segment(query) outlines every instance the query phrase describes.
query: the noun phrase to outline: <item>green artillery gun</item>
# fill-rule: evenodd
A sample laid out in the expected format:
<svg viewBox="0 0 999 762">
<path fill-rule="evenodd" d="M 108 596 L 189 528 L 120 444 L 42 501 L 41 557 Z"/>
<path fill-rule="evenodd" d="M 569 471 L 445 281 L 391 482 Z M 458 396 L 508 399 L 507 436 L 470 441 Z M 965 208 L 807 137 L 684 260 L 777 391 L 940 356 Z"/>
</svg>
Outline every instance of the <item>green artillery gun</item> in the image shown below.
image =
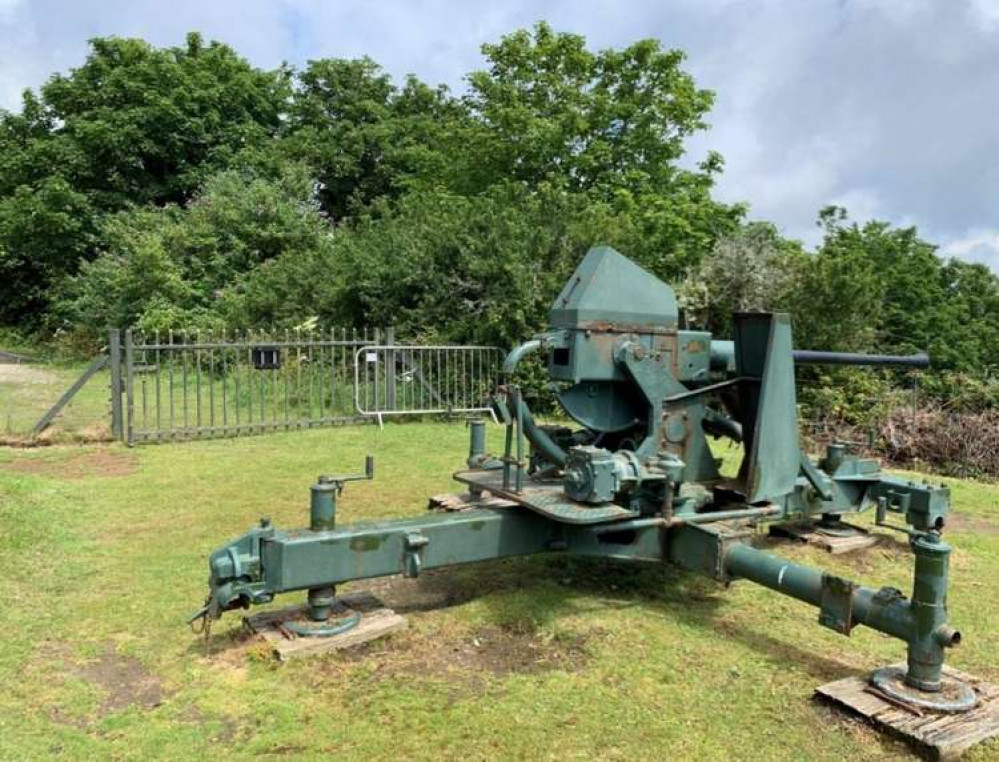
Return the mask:
<svg viewBox="0 0 999 762">
<path fill-rule="evenodd" d="M 949 505 L 948 488 L 886 475 L 875 461 L 859 458 L 835 443 L 815 462 L 800 449 L 795 394 L 795 362 L 927 367 L 926 355 L 898 357 L 794 351 L 789 315 L 760 313 L 736 314 L 733 341 L 712 340 L 710 333 L 680 329 L 674 290 L 614 250 L 599 246 L 587 254 L 552 306 L 548 330 L 509 352 L 494 405 L 505 426 L 505 452 L 497 457 L 485 453 L 484 423 L 472 422 L 468 467 L 453 476 L 468 488 L 467 510 L 433 512 L 421 518 L 336 527 L 336 501 L 347 479 L 373 477 L 371 460 L 364 475 L 322 478 L 312 488 L 310 528 L 286 531 L 265 522 L 210 555 L 208 602 L 192 619 L 210 622 L 229 610 L 270 602 L 278 593 L 308 590 L 308 619 L 295 630 L 301 635 L 328 636 L 353 625 L 358 616 L 341 617 L 334 586 L 348 581 L 397 574 L 415 578 L 424 570 L 505 557 L 557 552 L 674 565 L 724 581 L 749 580 L 818 607 L 820 624 L 844 634 L 863 624 L 907 643 L 907 668 L 878 670 L 871 681 L 895 701 L 942 711 L 961 711 L 976 704 L 974 690 L 942 674 L 945 649 L 959 644 L 961 634 L 947 623 L 946 598 L 950 546 L 941 539 Z M 912 597 L 892 587 L 869 588 L 752 547 L 758 525 L 814 518 L 836 523 L 843 514 L 874 509 L 877 524 L 906 532 L 915 559 Z M 542 353 L 564 412 L 581 426 L 578 430 L 537 425 L 512 376 L 519 362 L 530 353 Z M 709 435 L 741 442 L 745 454 L 736 478 L 724 478 L 708 443 Z M 890 514 L 901 514 L 907 527 L 887 523 Z"/>
</svg>

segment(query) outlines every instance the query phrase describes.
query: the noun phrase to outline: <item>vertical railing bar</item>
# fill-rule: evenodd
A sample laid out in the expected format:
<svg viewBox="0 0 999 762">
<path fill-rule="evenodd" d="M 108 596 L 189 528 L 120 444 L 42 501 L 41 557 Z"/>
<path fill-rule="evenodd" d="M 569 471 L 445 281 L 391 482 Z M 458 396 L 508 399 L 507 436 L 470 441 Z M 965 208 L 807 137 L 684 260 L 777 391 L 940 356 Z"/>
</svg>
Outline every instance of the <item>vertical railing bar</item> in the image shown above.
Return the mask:
<svg viewBox="0 0 999 762">
<path fill-rule="evenodd" d="M 156 417 L 156 426 L 157 434 L 161 431 L 162 427 L 161 414 L 161 385 L 160 381 L 161 365 L 161 350 L 160 331 L 156 329 L 155 336 L 155 340 L 157 347 L 155 351 L 156 374 L 155 379 Z"/>
<path fill-rule="evenodd" d="M 225 431 L 228 432 L 228 408 L 227 404 L 229 377 L 228 368 L 228 348 L 224 346 L 221 350 L 222 372 L 222 388 L 221 386 L 222 397 L 221 401 L 222 405 L 222 424 Z M 226 340 L 227 330 L 224 326 L 222 332 L 222 344 L 230 343 Z"/>
<path fill-rule="evenodd" d="M 384 388 L 381 377 L 385 375 L 385 362 L 382 358 L 383 352 L 379 349 L 375 349 L 375 409 L 380 411 L 385 400 L 385 396 L 382 392 Z M 375 328 L 375 347 L 378 347 L 382 342 L 382 332 L 381 328 Z"/>
<path fill-rule="evenodd" d="M 273 430 L 277 430 L 278 426 L 278 404 L 277 377 L 278 370 L 277 366 L 280 365 L 280 348 L 276 348 L 276 352 L 278 353 L 277 362 L 272 363 L 271 374 L 271 412 L 272 426 Z M 272 325 L 269 339 L 269 343 L 273 346 L 276 341 L 276 337 L 277 333 L 276 328 Z"/>
<path fill-rule="evenodd" d="M 262 425 L 261 430 L 266 430 L 267 417 L 266 414 L 266 373 L 261 372 L 255 374 L 258 381 L 260 408 L 260 418 L 259 420 Z M 258 337 L 257 346 L 266 343 L 266 337 L 262 329 L 258 331 Z"/>
<path fill-rule="evenodd" d="M 359 382 L 362 386 L 364 403 L 363 406 L 364 410 L 370 411 L 368 368 L 366 358 L 357 354 L 359 350 L 363 348 L 363 344 L 366 344 L 367 329 L 364 327 L 360 346 L 358 340 L 357 330 L 356 327 L 352 329 L 352 339 L 355 358 L 355 362 L 360 362 L 363 373 L 358 374 Z"/>
<path fill-rule="evenodd" d="M 334 360 L 335 366 L 333 370 L 336 379 L 337 397 L 336 407 L 338 416 L 343 415 L 348 409 L 345 403 L 346 377 L 344 366 L 344 358 L 346 347 L 341 343 L 335 349 Z M 346 331 L 345 327 L 341 327 L 341 335 L 344 341 L 346 340 Z M 336 331 L 336 327 L 331 327 L 331 334 L 335 339 Z"/>
<path fill-rule="evenodd" d="M 172 328 L 169 331 L 169 342 L 170 348 L 168 352 L 169 358 L 169 376 L 168 381 L 170 402 L 169 409 L 169 429 L 171 437 L 175 427 L 174 374 L 174 357 L 175 353 L 174 340 L 174 332 Z"/>
<path fill-rule="evenodd" d="M 245 371 L 244 369 L 247 398 L 247 423 L 251 428 L 254 421 L 253 385 L 252 366 L 252 329 L 245 330 Z"/>
<path fill-rule="evenodd" d="M 284 342 L 285 346 L 283 350 L 286 355 L 282 363 L 283 372 L 282 377 L 282 383 L 284 394 L 284 428 L 288 430 L 290 421 L 289 388 L 289 375 L 287 367 L 287 362 L 290 357 L 290 333 L 286 327 L 284 330 Z"/>
<path fill-rule="evenodd" d="M 209 395 L 209 422 L 210 434 L 214 434 L 215 424 L 215 395 L 214 391 L 215 381 L 215 346 L 217 343 L 215 340 L 215 330 L 212 329 L 210 335 L 211 346 L 209 349 L 209 375 L 208 384 Z"/>
<path fill-rule="evenodd" d="M 336 399 L 337 395 L 336 380 L 336 333 L 333 327 L 330 325 L 329 337 L 330 335 L 330 362 L 329 375 L 330 389 L 329 404 L 330 418 L 336 418 Z"/>
<path fill-rule="evenodd" d="M 188 396 L 188 345 L 190 344 L 187 329 L 185 329 L 183 334 L 182 371 L 182 379 L 183 395 L 182 402 L 184 435 L 186 435 L 189 425 Z"/>
<path fill-rule="evenodd" d="M 233 350 L 232 354 L 233 396 L 233 403 L 235 424 L 237 436 L 241 430 L 240 411 L 240 403 L 241 397 L 239 387 L 239 377 L 240 353 L 238 345 L 239 332 L 234 329 L 232 337 Z"/>
<path fill-rule="evenodd" d="M 320 328 L 318 335 L 319 337 L 318 348 L 319 355 L 318 370 L 318 383 L 317 381 L 318 393 L 317 397 L 318 405 L 318 414 L 317 421 L 322 419 L 324 415 L 325 381 L 324 360 L 325 360 L 323 344 L 323 335 Z"/>
<path fill-rule="evenodd" d="M 296 411 L 295 415 L 296 421 L 301 421 L 302 383 L 302 347 L 301 328 L 296 326 L 295 330 L 296 340 L 296 380 L 295 399 Z"/>
<path fill-rule="evenodd" d="M 198 433 L 200 431 L 202 423 L 201 375 L 202 371 L 201 364 L 201 352 L 200 345 L 202 344 L 201 337 L 201 329 L 197 329 L 195 337 L 198 348 L 195 351 L 195 380 L 196 402 L 196 416 Z"/>
<path fill-rule="evenodd" d="M 314 373 L 315 375 L 314 360 L 314 340 L 310 331 L 308 341 L 309 348 L 308 359 L 308 367 L 309 391 L 307 409 L 305 419 L 310 426 L 313 418 L 313 400 L 315 384 Z"/>
<path fill-rule="evenodd" d="M 148 416 L 148 408 L 147 371 L 149 366 L 147 346 L 148 342 L 143 334 L 140 334 L 140 345 L 142 370 L 141 379 L 142 417 L 142 428 L 145 432 L 149 429 Z"/>
</svg>

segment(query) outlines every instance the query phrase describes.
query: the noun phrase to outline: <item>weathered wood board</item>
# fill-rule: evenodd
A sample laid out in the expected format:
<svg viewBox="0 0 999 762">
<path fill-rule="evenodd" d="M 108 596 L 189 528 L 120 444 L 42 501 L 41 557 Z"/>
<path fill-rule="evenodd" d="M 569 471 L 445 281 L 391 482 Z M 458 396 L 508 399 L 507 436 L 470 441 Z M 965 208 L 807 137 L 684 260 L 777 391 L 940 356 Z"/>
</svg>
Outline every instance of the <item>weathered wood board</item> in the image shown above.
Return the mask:
<svg viewBox="0 0 999 762">
<path fill-rule="evenodd" d="M 460 493 L 456 494 L 446 493 L 429 497 L 428 508 L 435 510 L 442 510 L 450 512 L 466 510 L 474 508 L 505 508 L 514 507 L 516 503 L 487 493 L 477 496 L 467 493 Z"/>
<path fill-rule="evenodd" d="M 956 714 L 936 713 L 924 710 L 918 712 L 902 708 L 870 692 L 866 678 L 852 677 L 822 685 L 816 689 L 817 697 L 868 721 L 879 729 L 906 741 L 930 759 L 946 761 L 957 759 L 974 745 L 999 736 L 999 687 L 952 668 L 944 666 L 945 674 L 971 684 L 979 695 L 979 705 L 968 712 Z"/>
<path fill-rule="evenodd" d="M 778 537 L 786 537 L 810 544 L 825 550 L 832 554 L 839 554 L 872 547 L 878 542 L 877 536 L 871 534 L 862 528 L 844 524 L 854 530 L 856 534 L 845 537 L 839 537 L 825 534 L 808 524 L 783 524 L 770 526 L 770 535 Z"/>
<path fill-rule="evenodd" d="M 378 599 L 365 590 L 341 595 L 340 600 L 352 609 L 361 613 L 362 617 L 358 625 L 352 629 L 334 636 L 326 637 L 294 637 L 290 639 L 282 632 L 281 623 L 305 616 L 305 605 L 296 605 L 243 618 L 246 626 L 266 640 L 273 648 L 278 659 L 282 661 L 293 658 L 318 654 L 354 646 L 406 628 L 407 624 L 405 618 L 387 607 Z"/>
</svg>

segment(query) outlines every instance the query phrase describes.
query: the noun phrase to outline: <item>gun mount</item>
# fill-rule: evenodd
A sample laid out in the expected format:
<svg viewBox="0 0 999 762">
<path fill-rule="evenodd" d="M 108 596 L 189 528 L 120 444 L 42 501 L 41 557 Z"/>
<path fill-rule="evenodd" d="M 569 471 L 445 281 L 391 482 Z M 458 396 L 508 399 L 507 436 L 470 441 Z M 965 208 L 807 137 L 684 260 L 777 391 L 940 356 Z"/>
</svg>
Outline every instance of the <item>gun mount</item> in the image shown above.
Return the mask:
<svg viewBox="0 0 999 762">
<path fill-rule="evenodd" d="M 714 340 L 708 332 L 680 330 L 675 295 L 670 287 L 612 249 L 599 246 L 588 253 L 553 304 L 547 330 L 508 353 L 493 407 L 506 426 L 503 455 L 486 454 L 483 423 L 472 422 L 468 466 L 453 476 L 474 496 L 470 509 L 411 519 L 336 527 L 335 501 L 344 479 L 322 479 L 314 486 L 311 528 L 284 532 L 265 523 L 210 555 L 208 602 L 192 619 L 214 620 L 227 611 L 267 602 L 285 591 L 307 590 L 313 630 L 299 631 L 317 637 L 350 625 L 347 619 L 329 625 L 337 583 L 399 573 L 414 578 L 423 570 L 517 555 L 561 552 L 676 565 L 723 581 L 747 579 L 819 608 L 818 623 L 846 635 L 862 624 L 907 643 L 907 670 L 877 672 L 873 680 L 879 690 L 900 702 L 941 711 L 961 711 L 976 704 L 974 690 L 941 674 L 945 649 L 959 644 L 961 636 L 947 621 L 946 592 L 950 547 L 941 538 L 949 506 L 948 488 L 889 476 L 873 461 L 854 456 L 842 444 L 829 445 L 824 457 L 814 462 L 799 446 L 794 364 L 818 362 L 926 367 L 927 356 L 895 357 L 795 351 L 788 314 L 736 314 L 733 341 Z M 873 508 L 879 525 L 888 526 L 888 514 L 900 514 L 915 557 L 912 598 L 891 587 L 871 588 L 791 562 L 752 547 L 756 526 L 811 517 L 830 519 Z M 541 426 L 535 421 L 513 377 L 519 362 L 531 353 L 542 355 L 563 410 L 580 428 Z M 707 438 L 724 437 L 743 444 L 743 461 L 734 479 L 722 475 Z M 507 501 L 502 507 L 475 505 L 474 498 L 487 495 Z"/>
</svg>

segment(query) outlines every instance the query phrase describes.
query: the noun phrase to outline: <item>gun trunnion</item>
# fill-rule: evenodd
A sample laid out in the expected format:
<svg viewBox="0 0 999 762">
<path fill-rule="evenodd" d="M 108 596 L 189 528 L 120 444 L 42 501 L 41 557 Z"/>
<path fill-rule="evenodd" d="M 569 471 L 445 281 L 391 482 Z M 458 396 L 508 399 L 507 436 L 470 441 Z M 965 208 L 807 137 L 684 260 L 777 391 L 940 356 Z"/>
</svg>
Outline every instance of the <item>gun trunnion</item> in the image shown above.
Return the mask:
<svg viewBox="0 0 999 762">
<path fill-rule="evenodd" d="M 927 367 L 927 355 L 887 356 L 794 350 L 788 314 L 736 314 L 733 341 L 716 340 L 707 332 L 680 329 L 673 289 L 615 251 L 602 246 L 589 251 L 552 305 L 547 330 L 509 352 L 492 405 L 505 425 L 505 452 L 495 456 L 485 452 L 485 423 L 472 421 L 468 465 L 453 476 L 471 493 L 471 508 L 408 519 L 336 526 L 336 501 L 349 477 L 322 477 L 312 488 L 312 519 L 308 529 L 281 530 L 265 522 L 210 555 L 208 600 L 192 619 L 215 620 L 224 612 L 270 601 L 280 593 L 307 590 L 309 622 L 296 629 L 299 635 L 321 636 L 343 631 L 357 621 L 338 615 L 334 586 L 348 581 L 397 574 L 415 578 L 424 570 L 507 557 L 559 552 L 645 562 L 670 563 L 726 583 L 745 579 L 817 607 L 819 624 L 846 635 L 861 624 L 907 643 L 906 670 L 878 670 L 871 679 L 878 690 L 907 705 L 954 712 L 975 706 L 976 692 L 942 673 L 945 650 L 958 644 L 962 635 L 948 623 L 946 599 L 950 547 L 942 538 L 950 501 L 947 487 L 886 475 L 875 461 L 857 457 L 843 444 L 833 444 L 815 461 L 800 448 L 795 393 L 795 363 L 822 363 Z M 874 509 L 876 523 L 907 533 L 914 558 L 914 580 L 911 596 L 891 587 L 872 588 L 792 562 L 752 546 L 759 525 L 813 518 L 835 523 L 844 515 Z M 558 403 L 579 428 L 538 425 L 513 378 L 519 362 L 531 353 L 542 355 L 550 378 L 559 385 Z M 724 477 L 708 443 L 708 436 L 742 442 L 744 454 L 737 476 Z M 504 500 L 501 507 L 474 504 L 485 495 Z M 899 515 L 906 525 L 888 524 L 891 515 Z M 370 460 L 364 479 L 374 475 Z"/>
</svg>

